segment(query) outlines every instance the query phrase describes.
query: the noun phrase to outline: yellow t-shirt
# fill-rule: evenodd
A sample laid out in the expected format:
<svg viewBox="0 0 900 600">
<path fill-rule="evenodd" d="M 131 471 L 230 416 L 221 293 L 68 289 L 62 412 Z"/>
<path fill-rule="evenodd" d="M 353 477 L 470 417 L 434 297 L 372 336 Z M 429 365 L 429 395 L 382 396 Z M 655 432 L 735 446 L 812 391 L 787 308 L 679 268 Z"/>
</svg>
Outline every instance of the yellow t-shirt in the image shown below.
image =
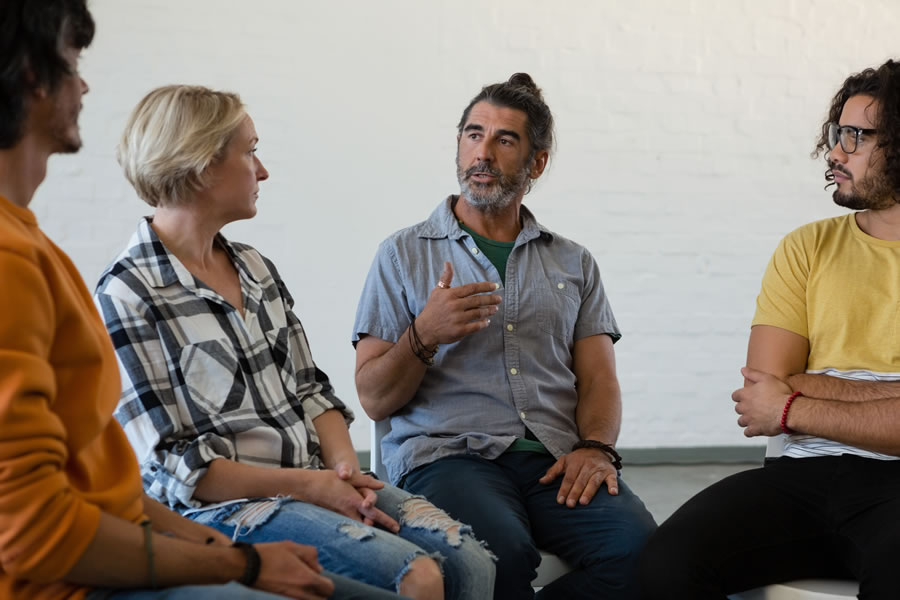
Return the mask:
<svg viewBox="0 0 900 600">
<path fill-rule="evenodd" d="M 862 370 L 900 376 L 900 241 L 886 241 L 873 238 L 860 230 L 852 213 L 841 217 L 818 221 L 801 227 L 785 237 L 779 245 L 766 270 L 753 323 L 777 326 L 806 337 L 811 342 L 807 370 L 814 371 L 833 369 L 844 371 Z"/>
<path fill-rule="evenodd" d="M 900 241 L 884 241 L 869 236 L 860 229 L 853 213 L 843 216 L 814 222 L 797 229 L 783 239 L 774 253 L 764 276 L 753 325 L 771 325 L 791 331 L 808 338 L 810 347 L 806 371 L 854 379 L 881 380 L 900 379 Z M 888 457 L 813 437 L 794 435 L 787 442 L 785 455 L 792 456 L 851 453 L 878 458 Z"/>
</svg>

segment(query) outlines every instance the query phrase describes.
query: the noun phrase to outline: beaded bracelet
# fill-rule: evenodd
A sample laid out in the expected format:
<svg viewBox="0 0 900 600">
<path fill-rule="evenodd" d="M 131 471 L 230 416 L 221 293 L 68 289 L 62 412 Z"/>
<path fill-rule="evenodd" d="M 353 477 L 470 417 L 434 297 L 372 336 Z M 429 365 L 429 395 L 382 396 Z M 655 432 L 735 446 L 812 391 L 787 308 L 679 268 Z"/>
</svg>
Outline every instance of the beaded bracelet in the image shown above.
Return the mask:
<svg viewBox="0 0 900 600">
<path fill-rule="evenodd" d="M 790 429 L 787 425 L 787 418 L 789 410 L 792 404 L 796 398 L 802 396 L 801 392 L 793 392 L 789 397 L 784 406 L 782 414 L 780 423 L 781 429 L 783 433 L 789 435 L 794 433 L 794 430 Z"/>
</svg>

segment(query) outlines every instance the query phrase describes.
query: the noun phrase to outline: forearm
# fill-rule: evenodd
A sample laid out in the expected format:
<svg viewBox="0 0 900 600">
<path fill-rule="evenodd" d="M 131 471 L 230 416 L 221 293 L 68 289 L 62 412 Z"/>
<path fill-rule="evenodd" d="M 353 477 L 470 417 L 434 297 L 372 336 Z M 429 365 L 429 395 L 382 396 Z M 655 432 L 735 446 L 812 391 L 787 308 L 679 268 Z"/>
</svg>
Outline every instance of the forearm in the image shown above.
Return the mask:
<svg viewBox="0 0 900 600">
<path fill-rule="evenodd" d="M 332 469 L 339 463 L 349 464 L 357 473 L 361 469 L 342 413 L 338 410 L 334 409 L 324 412 L 312 421 L 318 436 L 323 460 L 326 466 Z"/>
<path fill-rule="evenodd" d="M 84 553 L 65 578 L 68 582 L 100 587 L 149 587 L 151 583 L 148 556 L 145 546 L 144 533 L 140 526 L 102 512 L 98 530 Z M 210 584 L 223 583 L 240 578 L 245 568 L 245 560 L 241 551 L 230 547 L 202 545 L 154 533 L 152 539 L 154 571 L 153 580 L 158 587 L 193 584 Z"/>
<path fill-rule="evenodd" d="M 595 382 L 590 390 L 586 390 L 583 395 L 579 389 L 579 399 L 576 411 L 576 422 L 581 439 L 590 439 L 614 445 L 618 437 L 621 421 L 621 396 L 618 382 L 616 380 L 609 382 Z"/>
<path fill-rule="evenodd" d="M 900 398 L 900 382 L 865 381 L 853 380 L 819 374 L 809 374 L 801 373 L 789 377 L 787 382 L 793 390 L 807 397 L 852 402 L 879 400 L 893 398 Z"/>
<path fill-rule="evenodd" d="M 900 398 L 870 400 L 866 402 L 850 402 L 801 396 L 794 400 L 789 410 L 786 422 L 787 427 L 797 432 L 816 436 L 881 453 L 900 456 Z"/>
<path fill-rule="evenodd" d="M 203 502 L 219 502 L 242 498 L 263 497 L 271 497 L 283 495 L 302 500 L 307 499 L 307 491 L 315 472 L 306 469 L 261 467 L 243 464 L 228 459 L 220 458 L 210 462 L 207 472 L 200 480 L 194 494 L 195 498 Z"/>
<path fill-rule="evenodd" d="M 169 509 L 144 493 L 144 511 L 152 523 L 154 531 L 196 543 L 204 544 L 217 543 L 230 546 L 231 539 L 211 527 L 193 521 Z"/>
<path fill-rule="evenodd" d="M 411 346 L 408 333 L 405 332 L 395 344 L 370 337 L 365 338 L 358 343 L 357 352 L 365 351 L 367 346 L 374 346 L 378 349 L 373 356 L 358 366 L 355 378 L 359 400 L 367 415 L 374 420 L 383 420 L 403 407 L 413 398 L 421 383 L 427 367 L 415 354 Z"/>
</svg>

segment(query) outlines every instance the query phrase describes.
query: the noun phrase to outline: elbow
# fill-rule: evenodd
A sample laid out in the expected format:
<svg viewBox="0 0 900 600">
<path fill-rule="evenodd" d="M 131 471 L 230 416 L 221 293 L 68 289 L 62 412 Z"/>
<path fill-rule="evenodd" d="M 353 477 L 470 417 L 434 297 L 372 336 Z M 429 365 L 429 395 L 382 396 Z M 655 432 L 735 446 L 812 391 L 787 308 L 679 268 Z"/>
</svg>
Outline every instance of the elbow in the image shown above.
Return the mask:
<svg viewBox="0 0 900 600">
<path fill-rule="evenodd" d="M 380 421 L 390 417 L 391 413 L 387 411 L 377 402 L 371 398 L 359 392 L 358 396 L 361 406 L 368 417 L 374 421 Z"/>
</svg>

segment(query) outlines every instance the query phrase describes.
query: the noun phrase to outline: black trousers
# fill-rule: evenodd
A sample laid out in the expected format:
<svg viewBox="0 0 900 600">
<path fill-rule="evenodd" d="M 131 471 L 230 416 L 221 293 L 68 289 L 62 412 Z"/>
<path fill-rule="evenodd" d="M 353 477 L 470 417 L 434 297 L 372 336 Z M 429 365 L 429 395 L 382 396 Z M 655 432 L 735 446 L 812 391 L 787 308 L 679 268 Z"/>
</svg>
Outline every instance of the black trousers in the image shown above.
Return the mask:
<svg viewBox="0 0 900 600">
<path fill-rule="evenodd" d="M 804 578 L 846 578 L 860 581 L 860 599 L 900 599 L 900 461 L 883 461 L 845 455 L 798 459 L 782 457 L 764 467 L 735 474 L 698 493 L 662 524 L 646 545 L 640 561 L 640 582 L 643 599 L 725 600 L 726 595 L 769 584 Z"/>
</svg>

